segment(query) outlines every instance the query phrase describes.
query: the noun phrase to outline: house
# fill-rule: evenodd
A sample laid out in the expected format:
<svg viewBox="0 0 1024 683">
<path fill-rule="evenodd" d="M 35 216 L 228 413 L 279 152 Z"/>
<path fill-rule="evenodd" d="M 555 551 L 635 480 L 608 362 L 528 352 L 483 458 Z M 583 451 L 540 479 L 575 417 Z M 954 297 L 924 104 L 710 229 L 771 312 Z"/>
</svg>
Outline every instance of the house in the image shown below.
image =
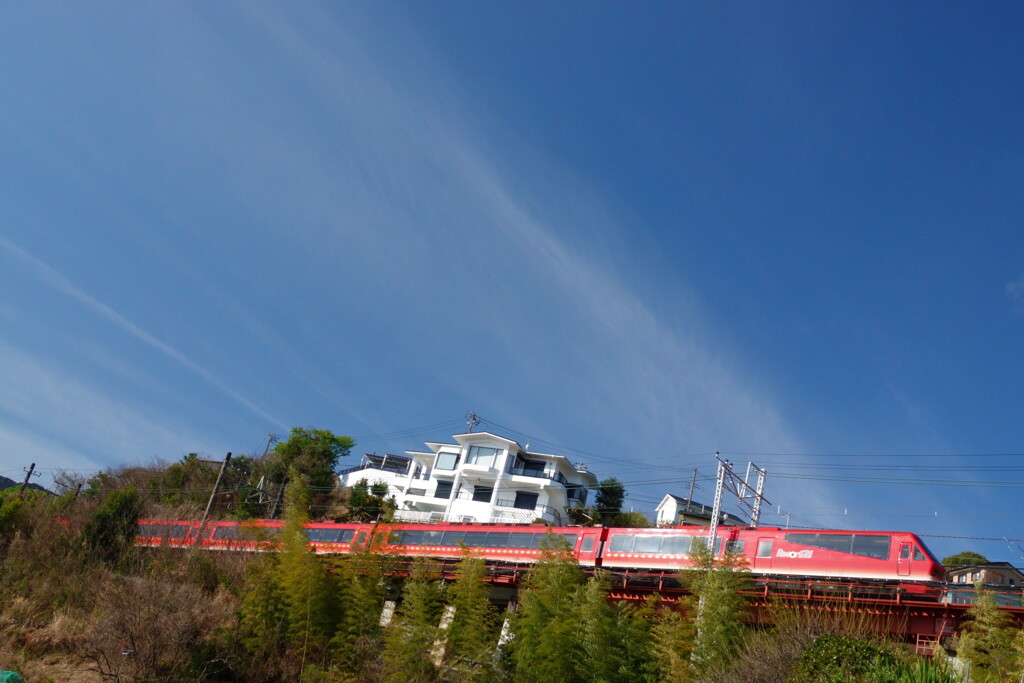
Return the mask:
<svg viewBox="0 0 1024 683">
<path fill-rule="evenodd" d="M 339 472 L 339 485 L 348 487 L 365 478 L 370 483 L 385 482 L 398 505 L 395 520 L 421 522 L 435 521 L 493 523 L 528 523 L 540 520 L 557 525 L 569 524 L 565 509 L 585 506 L 589 490 L 597 487 L 598 479 L 582 465 L 575 465 L 562 456 L 528 451 L 515 441 L 486 432 L 454 435 L 455 444 L 427 442 L 427 451 L 407 451 L 405 455 L 365 455 L 359 466 Z"/>
<path fill-rule="evenodd" d="M 658 526 L 692 525 L 705 526 L 711 526 L 713 507 L 670 494 L 666 494 L 656 508 L 656 522 Z M 729 526 L 748 526 L 748 522 L 737 516 L 727 512 L 720 512 L 719 524 Z"/>
<path fill-rule="evenodd" d="M 980 581 L 987 586 L 995 586 L 1009 588 L 1019 588 L 1024 586 L 1024 573 L 1007 562 L 991 562 L 983 564 L 961 567 L 949 570 L 950 583 L 972 585 Z"/>
</svg>

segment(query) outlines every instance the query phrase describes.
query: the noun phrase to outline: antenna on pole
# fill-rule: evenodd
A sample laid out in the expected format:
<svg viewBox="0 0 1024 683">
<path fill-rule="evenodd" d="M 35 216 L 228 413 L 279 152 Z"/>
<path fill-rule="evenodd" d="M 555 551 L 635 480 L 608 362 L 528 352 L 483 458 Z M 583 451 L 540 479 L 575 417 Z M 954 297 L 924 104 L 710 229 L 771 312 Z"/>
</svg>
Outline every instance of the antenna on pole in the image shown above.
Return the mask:
<svg viewBox="0 0 1024 683">
<path fill-rule="evenodd" d="M 474 427 L 478 425 L 481 421 L 476 414 L 472 411 L 467 411 L 465 418 L 467 422 L 468 428 L 468 433 L 472 433 Z"/>
</svg>

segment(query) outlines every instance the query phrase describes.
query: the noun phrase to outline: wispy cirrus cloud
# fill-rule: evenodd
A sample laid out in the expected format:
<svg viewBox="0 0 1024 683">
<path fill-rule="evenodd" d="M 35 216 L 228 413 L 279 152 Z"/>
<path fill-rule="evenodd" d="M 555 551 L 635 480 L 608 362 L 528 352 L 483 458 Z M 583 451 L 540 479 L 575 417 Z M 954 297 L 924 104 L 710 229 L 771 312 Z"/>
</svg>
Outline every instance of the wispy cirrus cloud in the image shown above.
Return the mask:
<svg viewBox="0 0 1024 683">
<path fill-rule="evenodd" d="M 254 413 L 282 428 L 288 427 L 285 423 L 271 415 L 256 404 L 229 386 L 213 373 L 168 344 L 158 339 L 76 285 L 63 275 L 24 250 L 7 238 L 0 236 L 0 247 L 23 262 L 43 283 L 68 296 L 131 336 L 163 354 L 236 401 Z"/>
<path fill-rule="evenodd" d="M 0 340 L 0 382 L 5 389 L 0 395 L 0 453 L 4 462 L 11 464 L 32 460 L 43 470 L 66 469 L 97 470 L 117 462 L 138 463 L 157 458 L 172 460 L 189 451 L 201 451 L 222 441 L 219 437 L 199 433 L 194 428 L 165 413 L 152 414 L 138 405 L 109 395 L 74 376 L 64 368 Z"/>
</svg>

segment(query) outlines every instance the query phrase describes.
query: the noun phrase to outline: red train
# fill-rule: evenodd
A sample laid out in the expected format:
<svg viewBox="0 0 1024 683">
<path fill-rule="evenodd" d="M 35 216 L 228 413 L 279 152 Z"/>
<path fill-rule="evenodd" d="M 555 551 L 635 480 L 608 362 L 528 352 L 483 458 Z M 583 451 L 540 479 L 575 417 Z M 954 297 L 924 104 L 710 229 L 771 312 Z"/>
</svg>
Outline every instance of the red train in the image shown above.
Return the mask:
<svg viewBox="0 0 1024 683">
<path fill-rule="evenodd" d="M 689 552 L 693 544 L 706 543 L 708 528 L 695 526 L 662 528 L 546 527 L 540 525 L 424 524 L 352 524 L 323 522 L 305 525 L 312 551 L 323 554 L 346 554 L 372 541 L 380 552 L 398 556 L 459 559 L 467 546 L 473 554 L 494 563 L 529 565 L 541 557 L 541 541 L 550 534 L 564 537 L 581 566 L 623 572 L 635 570 L 673 571 L 693 566 Z M 756 576 L 837 580 L 901 585 L 914 594 L 932 595 L 948 575 L 917 535 L 905 532 L 818 530 L 791 530 L 776 528 L 719 527 L 715 544 L 715 556 L 721 556 L 728 550 L 741 559 Z M 204 525 L 191 521 L 141 520 L 136 543 L 143 546 L 199 547 L 226 550 L 275 550 L 284 521 L 262 520 L 247 522 L 215 521 Z"/>
</svg>

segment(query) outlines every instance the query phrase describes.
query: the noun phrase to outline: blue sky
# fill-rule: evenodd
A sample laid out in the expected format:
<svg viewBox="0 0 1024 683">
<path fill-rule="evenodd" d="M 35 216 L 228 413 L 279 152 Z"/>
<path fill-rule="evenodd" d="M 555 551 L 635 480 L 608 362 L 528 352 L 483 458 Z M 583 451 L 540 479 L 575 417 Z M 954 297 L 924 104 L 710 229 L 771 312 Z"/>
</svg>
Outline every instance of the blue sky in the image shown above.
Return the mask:
<svg viewBox="0 0 1024 683">
<path fill-rule="evenodd" d="M 768 468 L 769 523 L 918 532 L 940 556 L 967 548 L 1023 564 L 1004 543 L 973 538 L 1022 538 L 1021 344 L 1024 337 L 1024 47 L 1020 4 L 758 3 L 455 3 L 108 3 L 86 6 L 39 2 L 5 7 L 0 43 L 0 474 L 17 479 L 34 460 L 46 485 L 53 472 L 258 450 L 268 434 L 304 424 L 358 437 L 357 451 L 401 452 L 461 431 L 467 409 L 485 418 L 484 428 L 571 458 L 627 483 L 630 504 L 649 513 L 664 493 L 686 494 L 693 468 L 701 470 L 698 497 L 710 498 L 715 451 Z"/>
</svg>

